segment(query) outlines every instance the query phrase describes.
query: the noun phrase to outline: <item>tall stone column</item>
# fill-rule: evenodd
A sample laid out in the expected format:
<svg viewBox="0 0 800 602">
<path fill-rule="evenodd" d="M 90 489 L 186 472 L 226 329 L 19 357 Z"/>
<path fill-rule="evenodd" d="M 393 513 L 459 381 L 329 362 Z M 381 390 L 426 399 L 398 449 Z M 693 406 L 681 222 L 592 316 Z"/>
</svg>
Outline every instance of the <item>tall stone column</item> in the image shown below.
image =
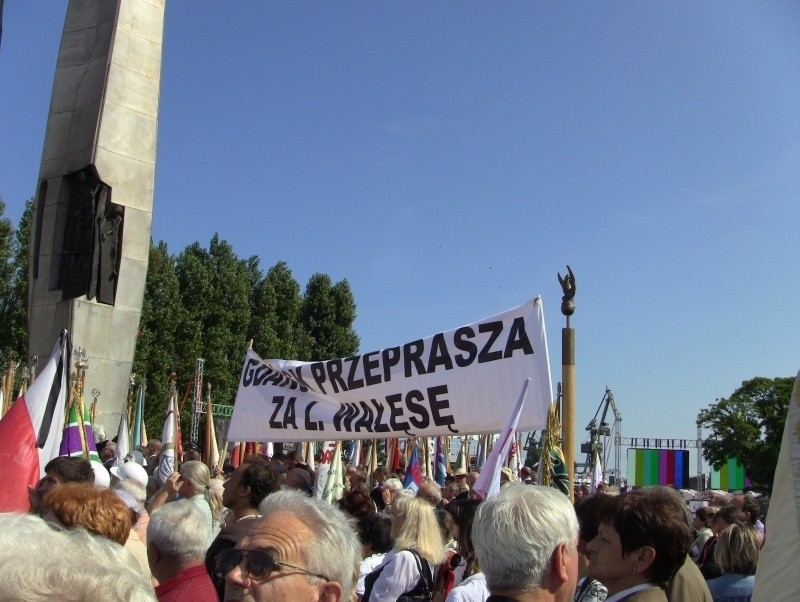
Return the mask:
<svg viewBox="0 0 800 602">
<path fill-rule="evenodd" d="M 47 358 L 62 328 L 70 330 L 74 346 L 86 348 L 88 364 L 85 390 L 100 389 L 96 418 L 110 433 L 115 432 L 127 392 L 142 307 L 149 251 L 154 184 L 165 0 L 70 0 L 59 50 L 36 195 L 32 232 L 29 280 L 29 352 Z"/>
</svg>

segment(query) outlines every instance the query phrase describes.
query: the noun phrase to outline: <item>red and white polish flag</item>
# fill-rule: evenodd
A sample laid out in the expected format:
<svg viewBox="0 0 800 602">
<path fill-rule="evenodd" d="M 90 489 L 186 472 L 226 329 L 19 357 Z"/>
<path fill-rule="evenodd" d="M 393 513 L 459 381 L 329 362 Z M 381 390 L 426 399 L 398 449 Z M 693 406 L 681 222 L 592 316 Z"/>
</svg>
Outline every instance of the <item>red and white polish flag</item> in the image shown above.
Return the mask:
<svg viewBox="0 0 800 602">
<path fill-rule="evenodd" d="M 29 508 L 28 488 L 33 487 L 44 474 L 44 466 L 58 455 L 64 427 L 66 401 L 69 389 L 68 377 L 71 358 L 71 341 L 67 331 L 63 330 L 46 365 L 28 389 L 13 405 L 0 422 L 0 484 L 0 512 L 27 512 Z"/>
</svg>

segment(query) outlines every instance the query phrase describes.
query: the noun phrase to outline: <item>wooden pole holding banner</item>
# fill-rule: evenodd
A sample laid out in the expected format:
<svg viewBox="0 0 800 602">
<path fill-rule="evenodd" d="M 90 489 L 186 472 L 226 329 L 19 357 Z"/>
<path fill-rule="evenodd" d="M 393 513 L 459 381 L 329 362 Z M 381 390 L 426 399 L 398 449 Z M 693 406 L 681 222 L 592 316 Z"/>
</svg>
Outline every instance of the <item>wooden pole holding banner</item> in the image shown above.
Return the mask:
<svg viewBox="0 0 800 602">
<path fill-rule="evenodd" d="M 567 266 L 568 274 L 563 277 L 558 273 L 558 279 L 562 287 L 563 292 L 561 310 L 566 319 L 566 327 L 562 329 L 562 448 L 569 480 L 569 491 L 570 499 L 574 502 L 575 456 L 575 342 L 574 331 L 570 326 L 570 317 L 574 312 L 575 279 L 571 268 Z"/>
</svg>

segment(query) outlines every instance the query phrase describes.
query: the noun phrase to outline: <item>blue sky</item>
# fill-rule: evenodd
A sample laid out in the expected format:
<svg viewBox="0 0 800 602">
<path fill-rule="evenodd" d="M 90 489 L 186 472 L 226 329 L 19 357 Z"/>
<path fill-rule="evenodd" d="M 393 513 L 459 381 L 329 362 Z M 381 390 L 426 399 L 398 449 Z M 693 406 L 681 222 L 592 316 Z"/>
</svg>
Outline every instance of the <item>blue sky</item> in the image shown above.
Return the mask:
<svg viewBox="0 0 800 602">
<path fill-rule="evenodd" d="M 220 2 L 171 0 L 166 13 L 153 236 L 177 252 L 196 240 L 206 245 L 216 231 L 242 256 L 259 255 L 264 269 L 285 259 L 302 285 L 314 271 L 349 280 L 356 298 L 362 351 L 390 346 L 492 315 L 540 294 L 544 299 L 554 384 L 560 379 L 560 287 L 555 276 L 571 264 L 577 278 L 577 441 L 610 385 L 622 414 L 624 436 L 692 438 L 698 411 L 753 376 L 788 376 L 800 369 L 800 278 L 800 3 L 649 2 L 570 3 Z M 0 192 L 15 223 L 35 187 L 66 1 L 6 2 L 0 56 Z"/>
</svg>

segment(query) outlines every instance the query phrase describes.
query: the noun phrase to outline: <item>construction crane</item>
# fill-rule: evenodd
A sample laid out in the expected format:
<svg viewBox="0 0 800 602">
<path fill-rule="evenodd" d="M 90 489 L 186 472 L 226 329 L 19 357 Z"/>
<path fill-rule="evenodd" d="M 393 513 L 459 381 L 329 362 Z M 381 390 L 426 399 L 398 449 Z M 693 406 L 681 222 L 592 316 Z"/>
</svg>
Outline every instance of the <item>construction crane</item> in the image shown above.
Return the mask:
<svg viewBox="0 0 800 602">
<path fill-rule="evenodd" d="M 617 484 L 620 478 L 621 454 L 621 415 L 616 406 L 613 394 L 607 386 L 604 395 L 596 412 L 586 429 L 589 433 L 589 440 L 581 445 L 581 452 L 586 454 L 584 468 L 585 472 L 591 472 L 595 464 L 595 459 L 599 457 L 609 484 Z M 609 407 L 614 417 L 613 425 L 608 425 L 607 418 Z M 609 469 L 609 456 L 613 448 L 613 467 Z M 609 439 L 613 445 L 609 447 Z"/>
</svg>

